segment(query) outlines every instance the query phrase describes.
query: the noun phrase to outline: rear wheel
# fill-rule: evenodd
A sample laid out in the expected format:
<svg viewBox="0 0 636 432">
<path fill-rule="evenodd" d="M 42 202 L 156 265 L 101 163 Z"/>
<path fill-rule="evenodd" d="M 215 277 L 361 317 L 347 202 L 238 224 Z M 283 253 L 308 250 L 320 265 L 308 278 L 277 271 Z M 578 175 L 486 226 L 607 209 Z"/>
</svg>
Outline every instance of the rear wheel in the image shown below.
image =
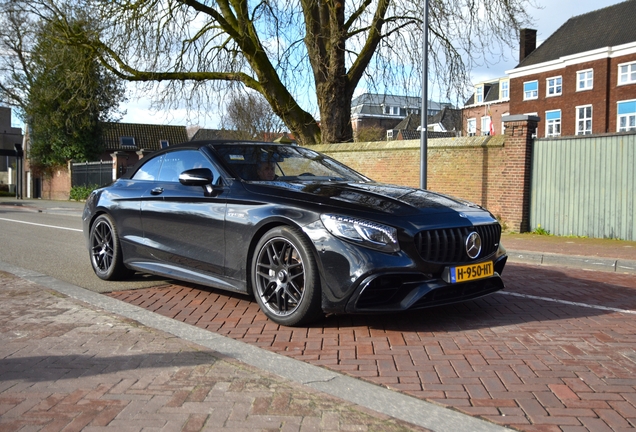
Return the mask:
<svg viewBox="0 0 636 432">
<path fill-rule="evenodd" d="M 95 219 L 90 231 L 90 254 L 91 264 L 96 275 L 103 280 L 121 280 L 131 275 L 132 271 L 125 267 L 123 260 L 118 233 L 113 220 L 108 214 L 102 214 Z"/>
<path fill-rule="evenodd" d="M 273 321 L 281 325 L 292 326 L 304 325 L 318 318 L 321 314 L 321 296 L 320 283 L 316 266 L 308 241 L 299 233 L 290 227 L 281 226 L 268 231 L 258 242 L 252 262 L 252 285 L 255 297 L 264 313 Z"/>
</svg>

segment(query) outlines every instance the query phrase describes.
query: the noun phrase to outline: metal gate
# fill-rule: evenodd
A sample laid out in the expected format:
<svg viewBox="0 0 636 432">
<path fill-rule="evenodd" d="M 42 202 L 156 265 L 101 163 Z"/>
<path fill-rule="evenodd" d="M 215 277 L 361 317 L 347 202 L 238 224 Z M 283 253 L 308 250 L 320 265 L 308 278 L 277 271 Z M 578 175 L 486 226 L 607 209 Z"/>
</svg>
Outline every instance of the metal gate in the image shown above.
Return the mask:
<svg viewBox="0 0 636 432">
<path fill-rule="evenodd" d="M 531 231 L 540 227 L 555 235 L 568 236 L 584 236 L 598 238 L 612 238 L 636 241 L 636 134 L 621 134 L 609 136 L 555 138 L 535 139 L 533 148 L 530 217 Z"/>
<path fill-rule="evenodd" d="M 113 181 L 113 161 L 100 161 L 96 162 L 71 163 L 71 186 L 105 186 Z"/>
</svg>

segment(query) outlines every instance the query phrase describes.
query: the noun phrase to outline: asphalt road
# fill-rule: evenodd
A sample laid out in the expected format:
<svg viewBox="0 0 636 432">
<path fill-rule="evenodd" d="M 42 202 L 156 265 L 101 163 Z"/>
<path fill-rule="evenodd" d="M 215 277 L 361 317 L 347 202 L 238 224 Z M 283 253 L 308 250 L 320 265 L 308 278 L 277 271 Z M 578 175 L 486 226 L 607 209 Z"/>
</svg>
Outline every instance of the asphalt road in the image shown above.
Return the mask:
<svg viewBox="0 0 636 432">
<path fill-rule="evenodd" d="M 0 206 L 0 261 L 48 275 L 60 280 L 101 293 L 142 288 L 166 284 L 165 280 L 150 275 L 136 275 L 132 280 L 121 282 L 108 282 L 100 280 L 94 273 L 91 268 L 82 230 L 81 218 L 78 212 L 57 213 L 39 212 L 17 207 Z"/>
</svg>

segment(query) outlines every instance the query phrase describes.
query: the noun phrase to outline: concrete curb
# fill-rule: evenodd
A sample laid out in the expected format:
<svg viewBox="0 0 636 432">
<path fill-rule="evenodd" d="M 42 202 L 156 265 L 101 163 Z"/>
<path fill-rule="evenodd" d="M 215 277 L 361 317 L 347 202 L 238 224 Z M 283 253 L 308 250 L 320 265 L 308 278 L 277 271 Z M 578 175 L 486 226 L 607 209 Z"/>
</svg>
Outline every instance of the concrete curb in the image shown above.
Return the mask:
<svg viewBox="0 0 636 432">
<path fill-rule="evenodd" d="M 567 255 L 547 253 L 523 251 L 516 251 L 508 250 L 508 262 L 525 263 L 535 265 L 542 265 L 584 269 L 619 273 L 636 274 L 636 261 L 630 260 L 621 260 L 612 258 L 592 257 Z"/>
<path fill-rule="evenodd" d="M 462 430 L 468 430 L 476 432 L 488 432 L 511 431 L 510 429 L 440 406 L 394 391 L 287 357 L 178 321 L 171 319 L 130 304 L 88 290 L 33 271 L 0 262 L 0 270 L 17 276 L 108 312 L 134 320 L 146 326 L 172 334 L 184 340 L 195 343 L 221 354 L 238 360 L 257 368 L 378 412 L 438 432 L 454 432 Z"/>
</svg>

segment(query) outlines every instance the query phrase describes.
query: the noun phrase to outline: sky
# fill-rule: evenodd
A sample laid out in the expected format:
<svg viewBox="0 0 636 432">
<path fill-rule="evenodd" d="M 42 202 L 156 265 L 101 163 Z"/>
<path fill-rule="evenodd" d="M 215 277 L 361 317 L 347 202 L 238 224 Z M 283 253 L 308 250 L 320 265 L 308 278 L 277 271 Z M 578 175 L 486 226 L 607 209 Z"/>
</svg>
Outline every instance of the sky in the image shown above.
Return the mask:
<svg viewBox="0 0 636 432">
<path fill-rule="evenodd" d="M 624 0 L 532 0 L 539 8 L 528 9 L 528 13 L 533 21 L 527 27 L 537 29 L 537 43 L 540 44 L 570 18 L 582 14 L 622 2 Z M 134 97 L 123 108 L 128 112 L 121 121 L 129 123 L 164 124 L 189 126 L 194 123 L 207 128 L 219 128 L 218 116 L 212 114 L 209 119 L 192 120 L 188 121 L 184 112 L 175 111 L 165 112 L 156 112 L 150 109 L 150 103 L 147 99 Z M 509 70 L 513 69 L 518 62 L 518 45 L 502 53 L 508 61 L 501 61 L 496 64 L 487 67 L 474 69 L 471 73 L 472 81 L 476 83 L 482 81 L 503 76 Z"/>
</svg>

